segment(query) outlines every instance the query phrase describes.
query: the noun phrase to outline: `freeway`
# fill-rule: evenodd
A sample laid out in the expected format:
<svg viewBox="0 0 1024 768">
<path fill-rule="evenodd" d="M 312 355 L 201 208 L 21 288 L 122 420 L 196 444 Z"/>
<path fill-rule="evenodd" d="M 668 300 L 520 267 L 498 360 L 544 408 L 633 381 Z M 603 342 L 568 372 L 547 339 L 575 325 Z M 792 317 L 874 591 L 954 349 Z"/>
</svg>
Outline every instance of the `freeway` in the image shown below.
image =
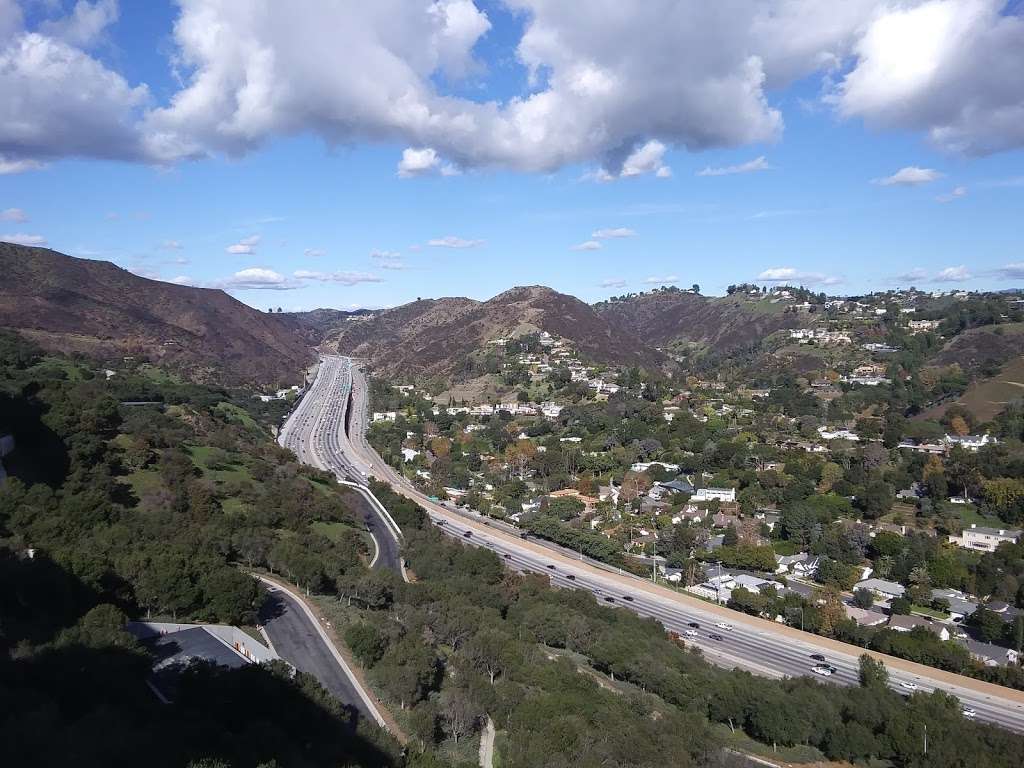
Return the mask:
<svg viewBox="0 0 1024 768">
<path fill-rule="evenodd" d="M 359 472 L 346 458 L 348 453 L 346 421 L 349 415 L 348 406 L 352 382 L 352 366 L 348 358 L 325 357 L 319 366 L 314 382 L 282 427 L 278 438 L 281 445 L 292 450 L 301 462 L 332 473 L 344 484 L 352 488 L 352 500 L 374 540 L 376 550 L 372 564 L 374 568 L 388 569 L 401 574 L 400 531 L 383 507 L 364 486 L 366 475 Z"/>
<path fill-rule="evenodd" d="M 811 654 L 823 654 L 836 671 L 822 681 L 848 685 L 857 683 L 858 660 L 862 649 L 727 609 L 588 560 L 553 544 L 523 538 L 510 528 L 431 500 L 390 467 L 375 452 L 365 439 L 368 409 L 366 381 L 362 373 L 348 358 L 324 357 L 326 367 L 345 370 L 344 398 L 349 411 L 346 434 L 325 448 L 330 459 L 355 478 L 375 477 L 389 484 L 393 490 L 417 502 L 440 529 L 473 545 L 490 548 L 515 570 L 545 574 L 559 587 L 589 590 L 599 600 L 655 619 L 702 651 L 710 662 L 776 678 L 810 674 L 815 662 Z M 942 689 L 958 697 L 964 705 L 974 710 L 977 718 L 1024 733 L 1024 693 L 895 658 L 872 653 L 886 663 L 892 688 L 901 693 Z M 317 413 L 330 412 L 330 404 L 321 403 L 306 421 L 299 422 L 307 432 L 316 432 Z"/>
</svg>

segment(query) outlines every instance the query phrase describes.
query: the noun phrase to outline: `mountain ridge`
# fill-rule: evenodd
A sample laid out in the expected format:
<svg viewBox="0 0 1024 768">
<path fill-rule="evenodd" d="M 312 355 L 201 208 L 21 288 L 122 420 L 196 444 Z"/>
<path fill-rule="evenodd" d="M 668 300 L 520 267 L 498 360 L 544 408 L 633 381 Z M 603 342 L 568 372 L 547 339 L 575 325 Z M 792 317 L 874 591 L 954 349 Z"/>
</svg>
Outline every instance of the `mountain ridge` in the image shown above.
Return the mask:
<svg viewBox="0 0 1024 768">
<path fill-rule="evenodd" d="M 377 370 L 390 375 L 452 376 L 462 367 L 471 355 L 493 339 L 543 331 L 569 340 L 584 357 L 595 362 L 658 368 L 669 362 L 665 356 L 645 345 L 636 337 L 613 326 L 598 316 L 589 304 L 547 286 L 514 286 L 485 301 L 459 297 L 420 300 L 378 312 L 357 322 L 349 323 L 328 336 L 324 343 L 343 353 L 367 359 Z"/>
<path fill-rule="evenodd" d="M 220 290 L 178 285 L 141 277 L 109 262 L 80 259 L 48 249 L 0 242 L 0 270 L 5 278 L 0 284 L 0 326 L 20 332 L 48 350 L 66 353 L 81 353 L 100 360 L 129 356 L 159 364 L 195 380 L 238 385 L 272 386 L 299 381 L 302 371 L 313 359 L 308 338 L 292 321 L 251 308 Z"/>
<path fill-rule="evenodd" d="M 756 345 L 773 332 L 783 329 L 799 327 L 802 321 L 797 315 L 776 310 L 772 305 L 762 306 L 763 302 L 749 302 L 738 296 L 708 297 L 681 290 L 659 290 L 628 297 L 620 300 L 598 302 L 593 306 L 596 312 L 610 322 L 637 336 L 646 344 L 657 347 L 669 347 L 678 342 L 701 345 L 722 353 Z"/>
</svg>

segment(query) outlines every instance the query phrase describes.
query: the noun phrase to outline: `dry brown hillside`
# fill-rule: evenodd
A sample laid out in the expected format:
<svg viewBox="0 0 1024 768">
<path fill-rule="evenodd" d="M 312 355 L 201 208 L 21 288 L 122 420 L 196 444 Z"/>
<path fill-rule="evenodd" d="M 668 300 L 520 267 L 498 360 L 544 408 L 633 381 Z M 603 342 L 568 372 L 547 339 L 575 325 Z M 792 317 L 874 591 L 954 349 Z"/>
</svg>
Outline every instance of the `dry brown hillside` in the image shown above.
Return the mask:
<svg viewBox="0 0 1024 768">
<path fill-rule="evenodd" d="M 307 338 L 287 319 L 255 310 L 219 290 L 188 287 L 142 278 L 108 262 L 78 259 L 47 249 L 0 242 L 0 327 L 15 329 L 48 349 L 67 353 L 78 352 L 101 360 L 131 356 L 176 370 L 193 379 L 240 385 L 268 386 L 299 381 L 301 371 L 314 359 Z"/>
<path fill-rule="evenodd" d="M 683 291 L 653 291 L 622 300 L 601 302 L 594 307 L 598 314 L 610 323 L 635 335 L 651 346 L 666 347 L 677 341 L 700 343 L 721 353 L 758 344 L 767 336 L 779 329 L 797 327 L 801 320 L 794 314 L 781 312 L 782 306 L 770 306 L 763 302 L 749 302 L 738 296 L 707 297 Z"/>
<path fill-rule="evenodd" d="M 365 319 L 347 323 L 328 340 L 341 352 L 368 359 L 375 368 L 387 374 L 441 376 L 450 376 L 470 354 L 482 348 L 487 341 L 499 337 L 521 335 L 542 330 L 569 340 L 584 359 L 596 362 L 657 368 L 665 363 L 664 356 L 643 344 L 632 334 L 615 327 L 578 299 L 541 286 L 513 288 L 485 302 L 462 298 L 422 300 L 377 313 Z"/>
</svg>

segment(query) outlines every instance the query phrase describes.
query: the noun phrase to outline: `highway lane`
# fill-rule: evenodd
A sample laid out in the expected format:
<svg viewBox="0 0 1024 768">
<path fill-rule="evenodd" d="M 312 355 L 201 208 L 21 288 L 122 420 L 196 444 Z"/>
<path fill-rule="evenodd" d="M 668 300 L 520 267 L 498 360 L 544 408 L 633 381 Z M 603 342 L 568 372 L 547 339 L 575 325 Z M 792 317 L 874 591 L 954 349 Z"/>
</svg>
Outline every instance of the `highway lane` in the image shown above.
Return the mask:
<svg viewBox="0 0 1024 768">
<path fill-rule="evenodd" d="M 340 481 L 364 483 L 366 478 L 346 460 L 346 436 L 345 423 L 351 383 L 351 365 L 347 359 L 328 356 L 319 366 L 313 383 L 282 428 L 278 442 L 284 447 L 291 449 L 302 462 L 334 474 Z M 402 573 L 398 530 L 368 494 L 360 489 L 353 489 L 350 494 L 351 500 L 375 542 L 377 552 L 372 567 Z"/>
<path fill-rule="evenodd" d="M 503 526 L 459 512 L 430 500 L 379 458 L 364 438 L 367 421 L 366 382 L 360 370 L 347 366 L 345 396 L 352 398 L 348 439 L 330 446 L 330 450 L 345 452 L 338 458 L 355 477 L 374 476 L 388 483 L 397 492 L 416 501 L 448 533 L 473 544 L 493 549 L 514 568 L 548 574 L 556 585 L 591 591 L 602 601 L 611 596 L 615 605 L 657 619 L 669 630 L 683 635 L 691 621 L 700 625 L 697 638 L 688 638 L 714 663 L 776 677 L 810 674 L 815 663 L 810 654 L 821 652 L 838 671 L 830 677 L 819 679 L 838 684 L 856 684 L 860 649 L 729 610 L 588 561 L 556 545 L 523 539 Z M 1024 693 L 977 681 L 885 656 L 892 688 L 902 693 L 909 693 L 901 684 L 912 684 L 924 692 L 941 687 L 978 712 L 978 717 L 1024 733 Z M 732 630 L 718 630 L 714 624 L 727 621 Z M 723 636 L 721 641 L 709 639 L 712 632 Z"/>
<path fill-rule="evenodd" d="M 858 685 L 860 648 L 846 654 L 823 648 L 812 641 L 816 636 L 807 634 L 808 642 L 777 636 L 768 631 L 745 627 L 742 614 L 729 610 L 726 616 L 710 615 L 702 609 L 660 601 L 640 591 L 625 589 L 616 581 L 610 581 L 564 565 L 550 569 L 548 557 L 502 551 L 473 529 L 445 521 L 443 528 L 450 534 L 497 551 L 509 566 L 517 570 L 547 575 L 559 587 L 589 590 L 600 601 L 608 605 L 627 609 L 659 621 L 667 630 L 675 632 L 687 643 L 701 649 L 708 661 L 726 667 L 743 669 L 759 675 L 779 678 L 810 675 L 823 683 Z M 978 718 L 1020 731 L 1024 705 L 1011 703 L 954 685 L 930 682 L 926 676 L 902 673 L 889 665 L 892 686 L 898 693 L 909 694 L 899 683 L 912 682 L 921 692 L 940 688 L 955 695 L 978 712 Z M 838 671 L 828 678 L 812 675 L 811 669 L 818 662 L 810 657 L 821 653 Z M 684 635 L 692 623 L 700 624 L 695 638 Z M 721 629 L 716 626 L 720 622 L 731 624 L 732 630 Z M 468 540 L 464 535 L 468 529 L 472 535 Z M 721 640 L 710 639 L 712 634 L 720 636 Z"/>
</svg>

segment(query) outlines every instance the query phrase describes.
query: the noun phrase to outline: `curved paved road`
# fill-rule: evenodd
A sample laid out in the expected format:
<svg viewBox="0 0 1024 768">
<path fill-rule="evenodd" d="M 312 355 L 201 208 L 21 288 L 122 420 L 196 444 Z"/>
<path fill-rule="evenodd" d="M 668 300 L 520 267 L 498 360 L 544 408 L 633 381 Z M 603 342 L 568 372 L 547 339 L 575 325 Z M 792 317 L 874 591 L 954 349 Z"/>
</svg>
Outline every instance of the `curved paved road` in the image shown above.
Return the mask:
<svg viewBox="0 0 1024 768">
<path fill-rule="evenodd" d="M 311 674 L 338 700 L 355 711 L 358 717 L 374 718 L 352 680 L 346 674 L 323 640 L 317 628 L 295 599 L 275 586 L 267 585 L 268 597 L 259 617 L 278 655 L 301 671 Z"/>
</svg>

